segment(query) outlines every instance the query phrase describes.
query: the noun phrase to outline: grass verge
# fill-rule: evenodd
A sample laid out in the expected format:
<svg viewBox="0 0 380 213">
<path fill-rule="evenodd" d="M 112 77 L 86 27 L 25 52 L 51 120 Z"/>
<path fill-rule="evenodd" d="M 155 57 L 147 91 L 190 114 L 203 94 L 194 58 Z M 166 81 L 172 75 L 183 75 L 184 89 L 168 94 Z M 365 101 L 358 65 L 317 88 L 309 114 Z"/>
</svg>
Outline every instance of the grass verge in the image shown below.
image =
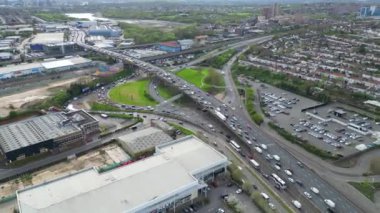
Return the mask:
<svg viewBox="0 0 380 213">
<path fill-rule="evenodd" d="M 173 123 L 168 123 L 169 125 L 178 130 L 182 132 L 183 134 L 188 135 L 196 135 L 194 132 L 180 125 Z"/>
<path fill-rule="evenodd" d="M 252 88 L 248 88 L 245 90 L 245 94 L 246 102 L 245 100 L 246 109 L 249 114 L 251 118 L 256 124 L 261 125 L 263 122 L 263 116 L 256 111 L 254 107 L 254 91 Z"/>
<path fill-rule="evenodd" d="M 94 103 L 91 103 L 91 110 L 96 111 L 123 111 L 117 107 L 115 107 L 111 105 L 104 104 L 96 102 L 92 102 Z"/>
<path fill-rule="evenodd" d="M 174 96 L 178 94 L 175 91 L 169 87 L 167 87 L 163 85 L 158 85 L 157 90 L 159 94 L 162 98 L 166 100 L 169 99 Z"/>
<path fill-rule="evenodd" d="M 371 159 L 369 172 L 374 175 L 380 175 L 380 157 L 376 157 L 372 159 Z"/>
<path fill-rule="evenodd" d="M 349 184 L 356 188 L 356 189 L 373 202 L 374 200 L 374 195 L 377 190 L 380 190 L 380 183 L 378 182 L 373 183 L 371 182 L 349 182 Z"/>
</svg>

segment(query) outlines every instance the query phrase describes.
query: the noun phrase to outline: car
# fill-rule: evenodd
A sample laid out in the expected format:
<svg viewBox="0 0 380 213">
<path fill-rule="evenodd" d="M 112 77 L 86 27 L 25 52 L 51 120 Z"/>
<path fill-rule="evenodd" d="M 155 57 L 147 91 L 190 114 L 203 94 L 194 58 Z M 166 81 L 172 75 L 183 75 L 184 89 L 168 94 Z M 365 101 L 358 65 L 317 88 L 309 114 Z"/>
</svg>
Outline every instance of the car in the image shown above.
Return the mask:
<svg viewBox="0 0 380 213">
<path fill-rule="evenodd" d="M 276 161 L 280 161 L 280 157 L 277 155 L 272 155 L 273 157 Z"/>
<path fill-rule="evenodd" d="M 299 180 L 295 180 L 298 185 L 302 187 L 305 186 L 302 184 L 304 183 Z"/>
<path fill-rule="evenodd" d="M 265 200 L 269 200 L 269 197 L 266 193 L 262 192 L 260 194 Z"/>
<path fill-rule="evenodd" d="M 257 190 L 259 188 L 254 184 L 252 184 L 253 189 Z"/>
<path fill-rule="evenodd" d="M 274 165 L 274 168 L 277 170 L 281 170 L 281 167 L 277 165 Z"/>
<path fill-rule="evenodd" d="M 273 156 L 269 154 L 268 153 L 265 157 L 266 160 L 270 160 L 273 159 Z"/>
<path fill-rule="evenodd" d="M 292 204 L 298 209 L 301 209 L 302 207 L 301 203 L 297 200 L 292 200 Z"/>
<path fill-rule="evenodd" d="M 225 212 L 224 209 L 220 208 L 215 212 L 220 213 L 224 213 Z"/>
<path fill-rule="evenodd" d="M 276 206 L 272 203 L 268 203 L 269 207 L 273 210 L 277 209 L 276 208 Z"/>
<path fill-rule="evenodd" d="M 289 176 L 292 176 L 292 172 L 289 170 L 287 169 L 283 171 Z"/>
<path fill-rule="evenodd" d="M 269 179 L 269 175 L 268 174 L 262 173 L 263 174 L 261 175 L 267 179 Z"/>
<path fill-rule="evenodd" d="M 303 168 L 303 164 L 299 161 L 298 160 L 297 165 L 302 168 Z"/>
<path fill-rule="evenodd" d="M 319 190 L 315 187 L 311 187 L 310 190 L 316 194 L 319 194 Z"/>
<path fill-rule="evenodd" d="M 227 182 L 227 187 L 232 187 L 234 185 L 232 184 L 234 183 L 230 182 L 228 184 Z"/>
<path fill-rule="evenodd" d="M 293 178 L 288 177 L 288 181 L 292 183 L 294 183 L 295 182 Z"/>
<path fill-rule="evenodd" d="M 306 191 L 305 190 L 304 195 L 309 199 L 313 198 L 312 197 L 310 193 Z"/>
<path fill-rule="evenodd" d="M 242 193 L 242 189 L 240 188 L 236 190 L 236 194 L 241 194 Z"/>
</svg>

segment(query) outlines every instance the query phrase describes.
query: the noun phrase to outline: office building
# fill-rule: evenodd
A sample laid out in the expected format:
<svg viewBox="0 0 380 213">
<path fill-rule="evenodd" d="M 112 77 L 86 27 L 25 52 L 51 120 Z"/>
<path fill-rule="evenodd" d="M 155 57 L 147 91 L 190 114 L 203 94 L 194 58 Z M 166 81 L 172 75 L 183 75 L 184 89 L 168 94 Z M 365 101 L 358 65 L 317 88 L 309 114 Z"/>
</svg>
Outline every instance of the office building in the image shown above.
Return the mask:
<svg viewBox="0 0 380 213">
<path fill-rule="evenodd" d="M 47 212 L 51 213 L 70 212 L 91 212 L 102 213 L 117 212 L 132 213 L 163 212 L 174 211 L 179 206 L 190 202 L 206 191 L 207 186 L 206 181 L 211 180 L 218 174 L 224 172 L 229 163 L 226 157 L 194 136 L 189 136 L 157 146 L 155 155 L 138 161 L 100 174 L 95 168 L 81 171 L 70 175 L 21 190 L 16 192 L 18 206 L 20 213 L 38 213 Z"/>
<path fill-rule="evenodd" d="M 0 126 L 0 144 L 1 150 L 8 160 L 17 160 L 38 153 L 44 152 L 48 150 L 62 145 L 86 140 L 86 138 L 99 131 L 98 121 L 88 113 L 82 110 L 78 111 L 66 113 L 62 112 L 54 112 L 44 115 L 5 125 Z"/>
</svg>

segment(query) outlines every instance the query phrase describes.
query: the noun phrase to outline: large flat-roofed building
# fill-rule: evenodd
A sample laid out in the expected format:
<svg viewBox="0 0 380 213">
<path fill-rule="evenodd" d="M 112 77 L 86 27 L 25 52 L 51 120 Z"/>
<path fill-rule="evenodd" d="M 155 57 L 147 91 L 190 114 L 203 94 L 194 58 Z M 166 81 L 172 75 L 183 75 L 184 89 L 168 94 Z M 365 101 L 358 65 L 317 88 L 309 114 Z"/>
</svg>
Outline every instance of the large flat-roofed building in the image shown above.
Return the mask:
<svg viewBox="0 0 380 213">
<path fill-rule="evenodd" d="M 118 138 L 118 141 L 122 148 L 131 155 L 135 157 L 143 153 L 155 148 L 157 145 L 171 141 L 172 141 L 172 138 L 161 130 L 153 127 L 151 127 L 141 130 L 140 130 L 130 134 L 127 134 Z"/>
<path fill-rule="evenodd" d="M 44 45 L 50 44 L 63 43 L 64 41 L 64 33 L 37 33 L 30 43 L 30 47 L 32 51 L 43 51 L 44 49 Z"/>
<path fill-rule="evenodd" d="M 87 67 L 89 67 L 93 65 L 92 61 L 88 59 L 80 57 L 70 57 L 62 59 L 46 61 L 42 62 L 37 62 L 24 64 L 12 65 L 4 67 L 0 67 L 0 80 L 14 78 L 44 72 L 54 72 L 65 71 Z"/>
<path fill-rule="evenodd" d="M 89 169 L 38 185 L 17 191 L 18 208 L 21 213 L 38 213 L 47 212 L 51 213 L 76 212 L 95 212 L 99 213 L 118 212 L 144 213 L 149 212 L 166 212 L 182 204 L 189 202 L 197 197 L 207 187 L 206 180 L 219 173 L 224 172 L 226 167 L 229 163 L 226 157 L 192 135 L 156 147 L 156 154 L 150 157 L 125 166 L 101 174 L 95 169 Z"/>
<path fill-rule="evenodd" d="M 14 160 L 45 151 L 61 145 L 85 140 L 87 136 L 99 131 L 98 121 L 85 111 L 82 110 L 68 113 L 60 112 L 55 112 L 40 116 L 31 118 L 18 122 L 0 126 L 0 144 L 1 150 L 5 155 L 8 160 Z"/>
<path fill-rule="evenodd" d="M 102 25 L 98 26 L 92 26 L 88 31 L 88 35 L 92 36 L 96 36 L 113 37 L 119 37 L 122 35 L 122 31 L 120 28 L 106 25 Z"/>
</svg>

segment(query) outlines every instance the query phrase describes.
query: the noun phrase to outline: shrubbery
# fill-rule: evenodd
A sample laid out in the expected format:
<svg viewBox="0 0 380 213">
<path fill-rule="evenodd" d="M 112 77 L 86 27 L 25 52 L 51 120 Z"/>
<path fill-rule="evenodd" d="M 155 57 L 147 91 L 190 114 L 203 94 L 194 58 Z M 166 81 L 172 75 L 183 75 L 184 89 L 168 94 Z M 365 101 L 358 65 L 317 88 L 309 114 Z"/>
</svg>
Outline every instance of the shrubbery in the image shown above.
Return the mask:
<svg viewBox="0 0 380 213">
<path fill-rule="evenodd" d="M 217 56 L 211 59 L 206 61 L 207 64 L 212 67 L 220 69 L 221 68 L 235 55 L 237 51 L 234 49 L 229 49 L 229 50 L 220 55 Z"/>
<path fill-rule="evenodd" d="M 252 88 L 248 88 L 245 90 L 246 104 L 246 108 L 251 118 L 256 124 L 260 125 L 263 121 L 263 116 L 256 112 L 256 111 L 254 107 L 254 91 Z"/>
<path fill-rule="evenodd" d="M 254 192 L 251 194 L 251 198 L 252 200 L 255 204 L 261 211 L 266 213 L 270 213 L 274 212 L 270 207 L 269 208 L 268 201 L 263 198 L 260 194 L 259 192 Z"/>
</svg>

